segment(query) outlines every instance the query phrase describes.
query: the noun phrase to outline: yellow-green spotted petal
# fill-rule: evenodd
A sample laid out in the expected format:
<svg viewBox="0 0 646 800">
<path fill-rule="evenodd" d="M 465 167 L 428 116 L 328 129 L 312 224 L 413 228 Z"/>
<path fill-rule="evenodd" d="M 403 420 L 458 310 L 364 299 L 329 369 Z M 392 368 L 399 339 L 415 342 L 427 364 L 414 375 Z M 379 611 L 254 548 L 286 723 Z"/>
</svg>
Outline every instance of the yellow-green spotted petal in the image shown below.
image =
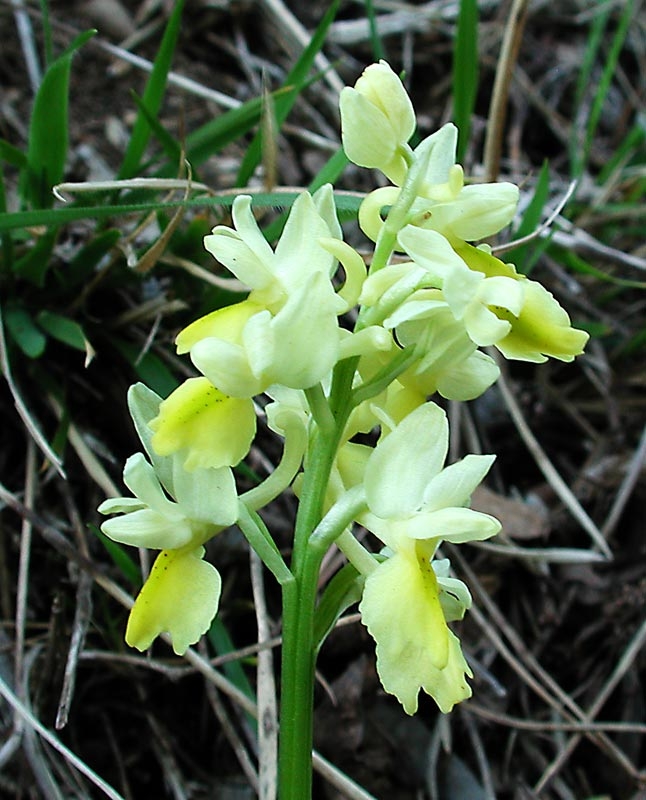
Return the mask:
<svg viewBox="0 0 646 800">
<path fill-rule="evenodd" d="M 215 567 L 203 560 L 204 549 L 200 547 L 192 550 L 164 550 L 158 556 L 147 580 L 141 590 L 131 611 L 125 636 L 127 644 L 141 651 L 145 651 L 162 632 L 170 635 L 174 652 L 181 655 L 208 630 L 217 611 L 221 588 L 221 579 Z"/>
<path fill-rule="evenodd" d="M 186 455 L 184 466 L 189 472 L 199 468 L 234 466 L 247 455 L 256 430 L 256 419 L 252 400 L 248 398 L 236 398 L 228 396 L 214 387 L 207 378 L 189 378 L 159 405 L 159 415 L 149 423 L 154 432 L 151 444 L 159 456 L 168 456 L 183 450 Z"/>
</svg>

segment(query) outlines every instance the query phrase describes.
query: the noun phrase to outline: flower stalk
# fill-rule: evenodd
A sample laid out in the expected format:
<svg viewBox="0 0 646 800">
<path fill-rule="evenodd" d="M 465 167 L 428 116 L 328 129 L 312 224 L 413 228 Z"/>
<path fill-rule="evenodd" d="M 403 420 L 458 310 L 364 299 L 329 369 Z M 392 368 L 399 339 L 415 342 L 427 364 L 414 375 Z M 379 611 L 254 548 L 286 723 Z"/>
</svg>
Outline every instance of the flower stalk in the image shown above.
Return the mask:
<svg viewBox="0 0 646 800">
<path fill-rule="evenodd" d="M 342 137 L 347 156 L 357 165 L 380 170 L 392 184 L 368 194 L 359 212 L 359 225 L 375 247 L 367 270 L 363 256 L 343 240 L 331 185 L 297 197 L 275 249 L 266 240 L 255 219 L 250 196 L 237 196 L 232 209 L 233 227 L 218 225 L 205 240 L 205 248 L 250 290 L 246 299 L 194 321 L 176 337 L 178 353 L 188 355 L 198 372 L 164 400 L 141 384 L 131 388 L 128 405 L 144 451 L 127 459 L 123 480 L 133 495 L 104 501 L 99 512 L 113 516 L 102 524 L 103 532 L 118 543 L 161 550 L 131 612 L 125 640 L 140 651 L 150 647 L 160 633 L 169 632 L 175 653 L 181 654 L 207 631 L 217 613 L 222 579 L 206 553 L 209 541 L 230 525 L 237 525 L 281 588 L 283 608 L 279 756 L 279 800 L 308 800 L 311 796 L 315 664 L 321 642 L 350 602 L 358 602 L 361 618 L 376 645 L 376 668 L 385 691 L 395 696 L 409 715 L 416 712 L 420 690 L 432 697 L 443 714 L 471 695 L 470 670 L 450 624 L 463 618 L 472 601 L 465 583 L 450 576 L 448 560 L 436 558 L 441 542 L 465 543 L 494 537 L 501 525 L 495 518 L 470 509 L 470 497 L 492 466 L 494 455 L 469 455 L 446 467 L 449 435 L 447 417 L 433 397 L 464 401 L 481 395 L 499 376 L 498 366 L 480 347 L 495 346 L 505 357 L 539 363 L 551 356 L 567 363 L 582 352 L 588 335 L 572 327 L 567 313 L 545 288 L 521 275 L 476 242 L 500 231 L 514 216 L 519 189 L 510 183 L 467 184 L 455 159 L 457 129 L 449 123 L 411 149 L 409 142 L 416 126 L 412 104 L 398 76 L 382 60 L 341 93 Z M 283 444 L 282 458 L 271 474 L 256 486 L 242 488 L 235 467 L 247 457 L 257 434 L 257 413 Z M 262 516 L 263 508 L 290 489 L 299 497 L 289 560 L 285 558 Z M 318 605 L 321 562 L 332 546 L 338 546 L 348 562 Z M 369 530 L 381 545 L 373 554 L 355 537 L 355 524 Z"/>
</svg>

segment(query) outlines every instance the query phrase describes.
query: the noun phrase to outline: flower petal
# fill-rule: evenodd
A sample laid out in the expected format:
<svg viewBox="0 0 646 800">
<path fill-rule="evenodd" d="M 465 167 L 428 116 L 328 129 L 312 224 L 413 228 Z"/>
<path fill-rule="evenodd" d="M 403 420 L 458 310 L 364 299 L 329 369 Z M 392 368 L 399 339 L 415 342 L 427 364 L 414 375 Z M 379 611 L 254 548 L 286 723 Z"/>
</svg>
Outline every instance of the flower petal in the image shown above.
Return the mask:
<svg viewBox="0 0 646 800">
<path fill-rule="evenodd" d="M 140 501 L 158 513 L 170 519 L 179 519 L 182 515 L 177 505 L 164 494 L 158 477 L 154 469 L 146 460 L 142 453 L 136 453 L 128 458 L 124 466 L 123 475 L 124 483 Z"/>
<path fill-rule="evenodd" d="M 399 535 L 421 540 L 442 540 L 457 544 L 470 541 L 481 541 L 497 534 L 501 528 L 500 522 L 492 516 L 466 508 L 446 507 L 435 511 L 418 513 L 408 519 L 392 522 L 391 526 Z"/>
<path fill-rule="evenodd" d="M 444 411 L 432 403 L 426 403 L 405 417 L 390 434 L 380 441 L 368 461 L 365 474 L 366 497 L 371 511 L 381 518 L 399 518 L 411 515 L 421 506 L 427 484 L 441 470 L 448 448 L 448 425 Z"/>
<path fill-rule="evenodd" d="M 455 365 L 455 369 L 447 369 L 443 374 L 438 376 L 436 384 L 438 393 L 446 399 L 461 401 L 468 401 L 480 396 L 498 379 L 500 371 L 493 359 L 480 351 L 475 351 L 463 361 Z"/>
<path fill-rule="evenodd" d="M 256 430 L 256 418 L 252 400 L 248 398 L 232 398 L 217 389 L 205 378 L 189 378 L 182 384 L 165 400 L 160 404 L 158 416 L 149 423 L 154 433 L 152 444 L 158 455 L 167 456 L 180 451 L 185 453 L 184 469 L 191 471 L 200 468 L 235 466 L 247 455 Z"/>
<path fill-rule="evenodd" d="M 157 549 L 172 548 L 180 548 L 189 543 L 193 537 L 194 531 L 188 520 L 181 518 L 173 518 L 165 516 L 149 508 L 144 508 L 104 521 L 101 525 L 101 529 L 104 534 L 114 541 L 133 546 Z"/>
<path fill-rule="evenodd" d="M 418 557 L 414 550 L 406 553 L 397 553 L 377 567 L 366 579 L 362 600 L 359 607 L 363 622 L 376 642 L 377 668 L 384 689 L 397 697 L 407 713 L 412 715 L 417 709 L 417 697 L 419 689 L 432 676 L 447 665 L 449 657 L 449 633 L 440 604 L 437 580 L 428 560 Z"/>
<path fill-rule="evenodd" d="M 423 690 L 433 698 L 443 713 L 448 713 L 453 709 L 454 705 L 470 697 L 472 693 L 471 689 L 466 680 L 466 676 L 473 677 L 472 673 L 463 655 L 458 638 L 449 629 L 449 656 L 447 664 L 442 670 L 436 670 L 430 669 L 428 676 L 422 686 Z"/>
<path fill-rule="evenodd" d="M 182 509 L 190 519 L 212 525 L 225 527 L 234 523 L 238 515 L 238 499 L 232 470 L 228 467 L 200 469 L 188 473 L 177 460 L 175 464 L 174 479 L 177 500 Z"/>
<path fill-rule="evenodd" d="M 331 238 L 332 232 L 320 214 L 310 194 L 304 191 L 294 202 L 284 229 L 276 248 L 276 261 L 275 274 L 289 293 L 316 273 L 322 273 L 329 281 L 334 261 L 332 255 L 321 247 L 318 240 L 324 238 Z"/>
<path fill-rule="evenodd" d="M 258 289 L 266 288 L 274 278 L 272 272 L 274 253 L 259 229 L 251 210 L 251 197 L 243 194 L 234 200 L 232 212 L 235 230 L 227 226 L 218 226 L 204 238 L 204 246 L 210 253 L 241 281 L 251 288 Z"/>
<path fill-rule="evenodd" d="M 413 260 L 417 264 L 425 270 L 428 278 L 436 284 L 438 288 L 442 287 L 443 281 L 455 271 L 461 271 L 465 270 L 464 262 L 451 246 L 445 236 L 435 230 L 423 228 L 412 225 L 408 225 L 398 233 L 398 242 L 404 250 Z"/>
<path fill-rule="evenodd" d="M 210 380 L 212 384 L 219 388 L 229 396 L 250 398 L 263 391 L 266 387 L 261 376 L 253 374 L 246 351 L 241 344 L 218 338 L 209 338 L 196 343 L 191 350 L 191 359 L 198 370 Z M 259 312 L 266 314 L 270 312 Z"/>
<path fill-rule="evenodd" d="M 467 505 L 473 492 L 487 474 L 495 459 L 495 455 L 476 455 L 470 454 L 459 461 L 445 468 L 429 482 L 424 494 L 424 512 L 435 511 L 441 508 L 450 507 L 461 507 Z"/>
<path fill-rule="evenodd" d="M 165 632 L 170 634 L 174 652 L 180 656 L 208 630 L 217 611 L 221 588 L 221 578 L 215 567 L 203 560 L 204 547 L 186 551 L 163 550 L 158 556 L 147 580 L 139 594 L 131 611 L 126 632 L 126 642 L 141 651 L 146 650 L 158 635 Z"/>
</svg>

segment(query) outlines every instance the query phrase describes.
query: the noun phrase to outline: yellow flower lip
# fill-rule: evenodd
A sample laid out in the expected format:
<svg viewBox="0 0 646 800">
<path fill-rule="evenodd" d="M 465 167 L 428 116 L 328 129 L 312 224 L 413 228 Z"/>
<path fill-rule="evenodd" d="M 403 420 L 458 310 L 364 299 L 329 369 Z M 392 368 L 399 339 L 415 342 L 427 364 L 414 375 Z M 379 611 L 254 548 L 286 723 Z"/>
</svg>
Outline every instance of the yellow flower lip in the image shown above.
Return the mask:
<svg viewBox="0 0 646 800">
<path fill-rule="evenodd" d="M 149 426 L 155 432 L 151 444 L 159 456 L 168 456 L 180 451 L 186 452 L 184 468 L 190 471 L 200 468 L 234 466 L 247 455 L 256 430 L 256 420 L 253 402 L 250 398 L 233 398 L 224 394 L 203 377 L 188 379 L 160 404 L 158 416 L 149 422 Z"/>
<path fill-rule="evenodd" d="M 141 651 L 145 651 L 159 634 L 166 633 L 170 635 L 174 652 L 180 656 L 207 631 L 217 611 L 221 588 L 221 578 L 215 567 L 203 560 L 204 547 L 192 547 L 176 550 L 162 550 L 155 562 L 149 576 L 141 590 L 130 613 L 125 638 L 128 645 Z"/>
</svg>

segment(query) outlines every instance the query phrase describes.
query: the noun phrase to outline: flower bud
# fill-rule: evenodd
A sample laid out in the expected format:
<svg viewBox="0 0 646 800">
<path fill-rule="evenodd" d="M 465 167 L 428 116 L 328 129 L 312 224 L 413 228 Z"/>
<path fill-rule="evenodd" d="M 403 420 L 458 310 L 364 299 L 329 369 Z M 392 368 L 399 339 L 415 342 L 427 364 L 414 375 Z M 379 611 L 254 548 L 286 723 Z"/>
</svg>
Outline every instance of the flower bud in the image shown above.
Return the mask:
<svg viewBox="0 0 646 800">
<path fill-rule="evenodd" d="M 347 87 L 342 90 L 340 100 L 343 145 L 348 158 L 354 163 L 360 166 L 380 169 L 393 183 L 402 184 L 407 170 L 407 162 L 402 151 L 415 130 L 415 114 L 409 97 L 401 81 L 384 60 L 368 66 L 353 88 Z"/>
</svg>

